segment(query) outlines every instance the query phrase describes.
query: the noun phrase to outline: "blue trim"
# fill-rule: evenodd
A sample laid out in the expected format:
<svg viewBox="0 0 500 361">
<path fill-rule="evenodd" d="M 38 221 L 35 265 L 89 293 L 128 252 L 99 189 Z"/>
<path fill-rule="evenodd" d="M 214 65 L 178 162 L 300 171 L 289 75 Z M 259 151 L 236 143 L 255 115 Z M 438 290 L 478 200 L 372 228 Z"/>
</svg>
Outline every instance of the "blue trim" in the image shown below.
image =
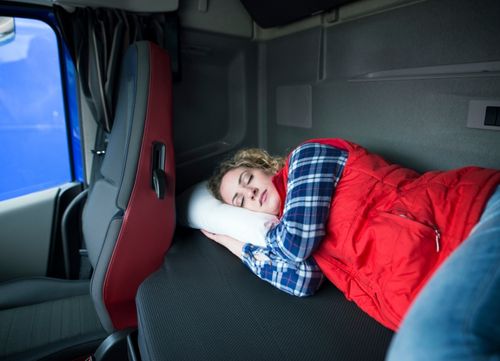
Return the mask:
<svg viewBox="0 0 500 361">
<path fill-rule="evenodd" d="M 77 88 L 77 76 L 75 67 L 69 51 L 62 37 L 60 29 L 54 13 L 51 10 L 46 13 L 48 23 L 53 27 L 57 37 L 59 46 L 59 56 L 61 67 L 61 79 L 63 83 L 63 94 L 65 106 L 66 123 L 67 127 L 68 145 L 71 162 L 72 179 L 83 183 L 85 178 L 83 168 L 83 159 L 81 137 L 81 132 L 79 118 L 79 102 Z"/>
<path fill-rule="evenodd" d="M 68 135 L 70 143 L 71 157 L 72 161 L 73 179 L 83 183 L 85 178 L 83 170 L 83 160 L 81 136 L 79 117 L 79 111 L 78 104 L 79 104 L 77 88 L 77 76 L 75 68 L 68 49 L 64 43 L 63 47 L 65 67 L 66 71 L 62 78 L 65 83 L 65 102 L 67 107 L 66 112 L 66 118 L 68 126 Z"/>
</svg>

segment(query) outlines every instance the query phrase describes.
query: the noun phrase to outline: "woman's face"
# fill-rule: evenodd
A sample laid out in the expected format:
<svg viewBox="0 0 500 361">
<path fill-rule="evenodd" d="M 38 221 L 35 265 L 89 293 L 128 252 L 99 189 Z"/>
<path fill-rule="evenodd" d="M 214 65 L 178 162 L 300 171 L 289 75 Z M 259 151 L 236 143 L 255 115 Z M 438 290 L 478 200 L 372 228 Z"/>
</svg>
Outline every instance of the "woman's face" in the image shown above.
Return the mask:
<svg viewBox="0 0 500 361">
<path fill-rule="evenodd" d="M 255 211 L 275 215 L 279 215 L 281 201 L 278 193 L 272 181 L 272 175 L 260 169 L 239 167 L 229 171 L 223 176 L 220 190 L 222 198 L 225 203 Z"/>
</svg>

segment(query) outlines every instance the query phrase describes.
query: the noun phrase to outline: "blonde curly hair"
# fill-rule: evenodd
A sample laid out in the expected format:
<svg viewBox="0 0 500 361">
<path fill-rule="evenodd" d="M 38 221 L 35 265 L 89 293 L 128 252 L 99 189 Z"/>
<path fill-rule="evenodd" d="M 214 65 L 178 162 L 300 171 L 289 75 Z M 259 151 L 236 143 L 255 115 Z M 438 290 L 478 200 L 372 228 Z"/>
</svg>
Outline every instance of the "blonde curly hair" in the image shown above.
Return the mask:
<svg viewBox="0 0 500 361">
<path fill-rule="evenodd" d="M 222 180 L 225 174 L 231 170 L 239 167 L 264 170 L 270 174 L 275 174 L 284 167 L 286 161 L 284 157 L 276 156 L 272 156 L 265 150 L 258 148 L 249 148 L 240 150 L 237 152 L 230 158 L 222 162 L 217 168 L 213 176 L 209 179 L 208 184 L 209 191 L 219 200 L 223 202 L 220 190 Z"/>
</svg>

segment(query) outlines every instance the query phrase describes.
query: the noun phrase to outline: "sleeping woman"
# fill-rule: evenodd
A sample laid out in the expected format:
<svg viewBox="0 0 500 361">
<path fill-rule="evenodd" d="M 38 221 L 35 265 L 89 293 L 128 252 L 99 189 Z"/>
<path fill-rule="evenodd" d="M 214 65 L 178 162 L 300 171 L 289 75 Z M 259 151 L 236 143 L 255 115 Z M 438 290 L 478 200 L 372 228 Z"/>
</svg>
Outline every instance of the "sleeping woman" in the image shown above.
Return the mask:
<svg viewBox="0 0 500 361">
<path fill-rule="evenodd" d="M 225 203 L 255 211 L 278 215 L 279 221 L 266 235 L 266 248 L 244 243 L 227 236 L 203 231 L 206 236 L 226 247 L 237 256 L 259 277 L 285 292 L 298 296 L 313 295 L 326 277 L 363 310 L 388 328 L 397 330 L 410 305 L 433 274 L 455 249 L 463 244 L 485 210 L 486 204 L 493 195 L 500 196 L 500 171 L 476 167 L 469 167 L 448 171 L 436 171 L 420 174 L 412 170 L 390 163 L 360 146 L 341 139 L 316 139 L 305 142 L 292 151 L 286 160 L 269 156 L 265 151 L 254 149 L 240 151 L 231 159 L 223 163 L 209 182 L 209 187 L 214 196 Z"/>
</svg>

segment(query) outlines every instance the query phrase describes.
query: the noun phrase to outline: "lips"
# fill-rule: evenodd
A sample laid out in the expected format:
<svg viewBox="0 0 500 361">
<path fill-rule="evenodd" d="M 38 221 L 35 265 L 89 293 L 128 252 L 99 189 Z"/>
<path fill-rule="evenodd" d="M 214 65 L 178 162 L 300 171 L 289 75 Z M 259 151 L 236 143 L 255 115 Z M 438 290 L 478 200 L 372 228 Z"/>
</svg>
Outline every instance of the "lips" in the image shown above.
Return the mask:
<svg viewBox="0 0 500 361">
<path fill-rule="evenodd" d="M 267 190 L 264 190 L 261 195 L 259 199 L 260 206 L 262 206 L 265 201 L 266 201 L 267 197 Z"/>
</svg>

